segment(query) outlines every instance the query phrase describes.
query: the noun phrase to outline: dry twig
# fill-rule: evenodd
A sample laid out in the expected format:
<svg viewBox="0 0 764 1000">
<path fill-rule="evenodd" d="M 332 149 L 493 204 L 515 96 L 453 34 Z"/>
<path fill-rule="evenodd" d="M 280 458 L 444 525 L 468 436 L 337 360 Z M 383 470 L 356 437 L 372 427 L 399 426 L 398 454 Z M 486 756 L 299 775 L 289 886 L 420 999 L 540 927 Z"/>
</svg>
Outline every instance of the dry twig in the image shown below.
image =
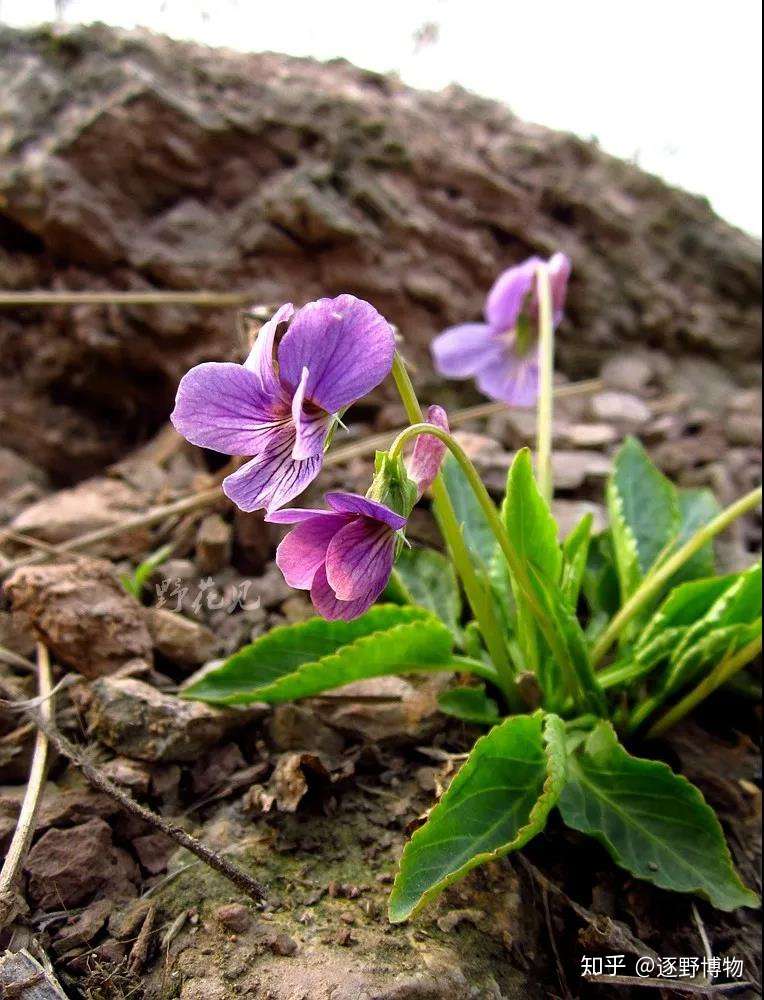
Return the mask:
<svg viewBox="0 0 764 1000">
<path fill-rule="evenodd" d="M 0 874 L 0 928 L 12 921 L 18 911 L 15 889 L 21 869 L 34 833 L 38 808 L 45 779 L 48 753 L 48 738 L 44 727 L 51 724 L 53 709 L 51 669 L 47 648 L 41 643 L 37 644 L 38 687 L 40 703 L 38 711 L 42 725 L 38 728 L 28 780 L 15 831 Z"/>
<path fill-rule="evenodd" d="M 178 826 L 169 822 L 134 800 L 128 792 L 108 779 L 92 762 L 84 752 L 61 733 L 56 727 L 52 719 L 44 716 L 42 709 L 25 705 L 23 710 L 47 738 L 52 746 L 78 768 L 93 786 L 119 803 L 125 810 L 161 832 L 195 855 L 202 861 L 226 877 L 241 891 L 259 902 L 266 898 L 265 888 L 242 869 L 233 864 Z"/>
</svg>

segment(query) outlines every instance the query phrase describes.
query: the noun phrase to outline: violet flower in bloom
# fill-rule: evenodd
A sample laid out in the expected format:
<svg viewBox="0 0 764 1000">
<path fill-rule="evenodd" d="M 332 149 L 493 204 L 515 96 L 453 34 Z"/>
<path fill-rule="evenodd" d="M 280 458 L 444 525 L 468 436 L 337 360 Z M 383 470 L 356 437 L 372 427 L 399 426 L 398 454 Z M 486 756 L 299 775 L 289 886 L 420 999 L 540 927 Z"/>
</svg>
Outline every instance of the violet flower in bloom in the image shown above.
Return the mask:
<svg viewBox="0 0 764 1000">
<path fill-rule="evenodd" d="M 380 595 L 388 582 L 395 558 L 396 532 L 405 526 L 407 519 L 382 504 L 355 494 L 331 491 L 325 497 L 329 510 L 287 509 L 268 514 L 266 521 L 296 525 L 277 547 L 276 561 L 287 583 L 294 588 L 308 590 L 316 611 L 327 620 L 351 620 L 363 614 Z"/>
<path fill-rule="evenodd" d="M 324 443 L 334 415 L 371 391 L 391 372 L 394 350 L 394 332 L 384 318 L 367 302 L 347 294 L 308 303 L 296 312 L 291 304 L 283 305 L 262 328 L 244 364 L 209 362 L 194 367 L 181 379 L 171 419 L 176 429 L 191 443 L 231 455 L 254 457 L 223 481 L 223 492 L 244 511 L 274 510 L 300 494 L 321 470 Z M 274 365 L 274 345 L 278 326 L 283 323 L 290 323 L 276 350 L 278 366 Z"/>
<path fill-rule="evenodd" d="M 532 406 L 536 401 L 539 389 L 538 350 L 536 335 L 538 320 L 537 269 L 544 263 L 539 257 L 532 257 L 523 263 L 504 271 L 497 279 L 488 295 L 484 310 L 485 322 L 461 324 L 447 330 L 435 338 L 431 346 L 436 369 L 444 376 L 456 378 L 474 377 L 481 391 L 491 398 L 517 406 Z M 562 318 L 568 281 L 571 269 L 570 259 L 562 253 L 555 253 L 546 264 L 550 280 L 553 310 L 553 323 L 556 328 Z"/>
</svg>

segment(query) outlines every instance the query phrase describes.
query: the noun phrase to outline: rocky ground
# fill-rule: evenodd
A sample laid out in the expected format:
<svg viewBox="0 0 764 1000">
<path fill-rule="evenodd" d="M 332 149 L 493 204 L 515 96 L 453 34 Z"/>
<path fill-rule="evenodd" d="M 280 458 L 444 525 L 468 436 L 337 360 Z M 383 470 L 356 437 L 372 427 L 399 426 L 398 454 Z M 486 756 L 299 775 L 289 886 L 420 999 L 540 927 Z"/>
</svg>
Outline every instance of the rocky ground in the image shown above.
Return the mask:
<svg viewBox="0 0 764 1000">
<path fill-rule="evenodd" d="M 693 351 L 742 378 L 755 379 L 761 332 L 761 244 L 718 219 L 704 200 L 674 189 L 634 166 L 606 155 L 592 142 L 525 123 L 503 106 L 452 87 L 438 95 L 413 91 L 396 80 L 337 61 L 325 64 L 273 54 L 237 54 L 99 26 L 16 31 L 0 27 L 0 284 L 5 289 L 245 291 L 252 301 L 271 304 L 350 292 L 370 300 L 403 332 L 422 387 L 432 388 L 427 344 L 444 327 L 479 315 L 486 290 L 501 269 L 534 253 L 566 252 L 574 262 L 566 322 L 560 329 L 559 367 L 572 378 L 595 375 L 605 354 L 629 346 L 658 348 L 675 360 Z M 162 426 L 182 372 L 200 360 L 230 355 L 239 345 L 232 311 L 178 306 L 0 309 L 0 436 L 66 484 L 99 471 Z"/>
<path fill-rule="evenodd" d="M 45 639 L 61 675 L 77 679 L 57 695 L 58 723 L 116 783 L 250 871 L 267 886 L 267 900 L 258 904 L 89 784 L 64 758 L 53 761 L 33 842 L 24 866 L 22 913 L 4 931 L 4 944 L 43 949 L 69 995 L 90 998 L 175 997 L 192 1000 L 253 996 L 278 1000 L 401 1000 L 628 995 L 628 990 L 585 984 L 579 975 L 582 954 L 703 954 L 691 902 L 631 880 L 598 848 L 555 824 L 518 858 L 478 870 L 410 925 L 391 928 L 385 918 L 385 899 L 405 837 L 450 778 L 476 733 L 435 712 L 436 682 L 387 679 L 302 705 L 222 711 L 178 700 L 176 689 L 190 673 L 274 626 L 311 614 L 304 596 L 288 590 L 272 561 L 275 534 L 258 516 L 237 513 L 221 498 L 179 517 L 117 533 L 76 555 L 48 551 L 89 530 L 115 527 L 141 511 L 208 488 L 216 475 L 204 456 L 165 430 L 149 445 L 75 488 L 53 491 L 45 473 L 11 450 L 0 451 L 4 577 L 0 646 L 24 659 L 33 658 L 35 638 Z M 626 431 L 640 434 L 659 463 L 683 484 L 710 484 L 724 501 L 742 493 L 760 477 L 760 392 L 734 383 L 721 367 L 644 350 L 612 356 L 602 367 L 600 384 L 557 405 L 557 512 L 564 530 L 587 508 L 603 523 L 602 490 L 613 450 Z M 735 858 L 750 885 L 758 880 L 760 798 L 756 716 L 748 705 L 726 695 L 652 751 L 683 769 L 721 813 Z M 458 433 L 498 496 L 514 449 L 532 439 L 532 416 L 518 410 L 469 424 Z M 29 767 L 33 726 L 5 710 L 0 739 L 0 840 L 9 843 Z M 743 956 L 748 977 L 758 980 L 757 920 L 748 912 L 725 916 L 698 902 L 698 911 L 715 953 Z M 760 546 L 760 521 L 751 517 L 725 538 L 718 553 L 724 566 L 742 566 Z M 136 601 L 118 580 L 162 543 L 173 548 Z M 327 469 L 309 503 L 331 482 L 363 490 L 370 474 L 370 455 Z M 350 441 L 398 425 L 403 415 L 388 404 L 350 421 Z M 0 666 L 4 697 L 33 696 L 34 678 L 20 660 Z M 423 508 L 412 521 L 415 540 L 437 542 L 430 514 Z M 469 391 L 448 386 L 453 412 Z M 31 554 L 40 561 L 13 569 Z"/>
<path fill-rule="evenodd" d="M 165 425 L 179 376 L 200 359 L 237 357 L 242 347 L 233 310 L 166 306 L 0 307 L 0 766 L 0 842 L 10 843 L 29 771 L 35 727 L 8 703 L 35 696 L 35 641 L 43 639 L 55 663 L 57 725 L 108 778 L 266 883 L 267 899 L 257 903 L 87 781 L 65 756 L 53 755 L 18 898 L 0 899 L 1 940 L 17 957 L 0 961 L 0 985 L 35 977 L 35 959 L 49 972 L 21 993 L 23 1000 L 51 1000 L 55 975 L 68 996 L 91 1000 L 260 998 L 264 1000 L 512 1000 L 516 997 L 629 997 L 630 990 L 581 981 L 582 954 L 702 955 L 701 926 L 715 954 L 740 956 L 754 985 L 740 996 L 759 996 L 759 918 L 750 912 L 723 915 L 628 879 L 599 848 L 554 824 L 520 856 L 474 872 L 410 925 L 389 927 L 384 902 L 404 839 L 451 777 L 476 733 L 436 713 L 434 682 L 390 679 L 297 706 L 224 713 L 178 699 L 177 689 L 194 671 L 281 623 L 311 614 L 305 597 L 286 588 L 272 560 L 278 534 L 259 517 L 235 512 L 216 489 L 223 460 L 186 446 Z M 613 452 L 625 433 L 638 433 L 663 469 L 684 485 L 710 485 L 724 503 L 750 489 L 761 477 L 760 244 L 717 219 L 705 203 L 602 153 L 595 144 L 522 123 L 506 109 L 455 89 L 427 95 L 347 65 L 222 52 L 99 27 L 0 32 L 0 290 L 242 290 L 252 302 L 275 303 L 349 291 L 369 299 L 401 330 L 423 401 L 442 401 L 452 415 L 479 399 L 467 385 L 438 382 L 428 362 L 428 341 L 448 324 L 478 315 L 486 289 L 498 271 L 533 252 L 567 251 L 575 261 L 567 317 L 559 333 L 560 381 L 594 377 L 602 381 L 557 406 L 555 508 L 564 532 L 586 508 L 603 524 L 602 492 Z M 760 798 L 759 715 L 747 701 L 719 694 L 696 719 L 650 750 L 685 771 L 717 809 L 747 884 L 758 884 Z M 400 406 L 382 390 L 348 416 L 352 458 L 326 468 L 306 504 L 332 485 L 366 491 L 372 463 L 364 438 L 402 425 Z M 460 424 L 462 441 L 497 494 L 515 448 L 533 440 L 533 417 L 516 411 Z M 762 546 L 759 516 L 743 519 L 718 545 L 720 565 L 739 568 Z M 164 544 L 172 547 L 135 599 L 119 580 Z M 411 520 L 413 540 L 438 544 L 426 506 Z M 144 512 L 175 504 L 148 523 Z"/>
</svg>

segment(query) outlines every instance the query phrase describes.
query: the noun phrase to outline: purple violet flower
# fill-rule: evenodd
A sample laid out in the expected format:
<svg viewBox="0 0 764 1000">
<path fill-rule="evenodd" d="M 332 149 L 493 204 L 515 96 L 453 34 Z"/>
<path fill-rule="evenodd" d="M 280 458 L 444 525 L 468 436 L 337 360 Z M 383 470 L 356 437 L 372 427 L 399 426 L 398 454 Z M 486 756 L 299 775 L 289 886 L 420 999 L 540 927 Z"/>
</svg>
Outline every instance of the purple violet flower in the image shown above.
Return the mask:
<svg viewBox="0 0 764 1000">
<path fill-rule="evenodd" d="M 454 378 L 475 377 L 480 390 L 489 397 L 516 406 L 532 406 L 536 401 L 539 392 L 538 353 L 536 334 L 538 319 L 537 268 L 544 263 L 539 257 L 532 257 L 521 264 L 504 271 L 496 280 L 487 297 L 484 312 L 486 322 L 462 324 L 451 328 L 436 337 L 431 346 L 436 369 L 443 375 Z M 546 264 L 549 272 L 553 306 L 553 321 L 555 328 L 562 319 L 571 264 L 569 258 L 561 253 L 555 253 Z"/>
<path fill-rule="evenodd" d="M 263 325 L 245 364 L 209 362 L 194 367 L 181 379 L 171 420 L 176 429 L 191 443 L 230 455 L 255 456 L 223 481 L 223 492 L 244 511 L 275 510 L 301 493 L 318 474 L 322 465 L 324 444 L 333 416 L 372 390 L 391 372 L 394 350 L 394 332 L 384 318 L 368 303 L 346 293 L 334 299 L 324 298 L 307 304 L 296 312 L 291 304 L 282 305 L 270 321 Z M 277 348 L 278 369 L 274 364 L 274 345 L 278 326 L 284 322 L 289 325 Z"/>
<path fill-rule="evenodd" d="M 266 521 L 296 525 L 277 547 L 276 561 L 287 583 L 294 588 L 308 590 L 316 611 L 327 620 L 351 620 L 363 614 L 381 594 L 388 582 L 395 558 L 396 532 L 404 527 L 407 519 L 382 504 L 352 493 L 330 492 L 325 498 L 330 510 L 286 509 L 267 514 Z"/>
<path fill-rule="evenodd" d="M 434 436 L 422 434 L 416 438 L 412 455 L 407 464 L 407 471 L 410 478 L 415 482 L 417 489 L 417 496 L 420 498 L 432 484 L 438 474 L 446 449 L 446 445 Z M 428 408 L 427 415 L 427 422 L 447 432 L 450 430 L 446 411 L 438 405 L 433 405 Z"/>
</svg>

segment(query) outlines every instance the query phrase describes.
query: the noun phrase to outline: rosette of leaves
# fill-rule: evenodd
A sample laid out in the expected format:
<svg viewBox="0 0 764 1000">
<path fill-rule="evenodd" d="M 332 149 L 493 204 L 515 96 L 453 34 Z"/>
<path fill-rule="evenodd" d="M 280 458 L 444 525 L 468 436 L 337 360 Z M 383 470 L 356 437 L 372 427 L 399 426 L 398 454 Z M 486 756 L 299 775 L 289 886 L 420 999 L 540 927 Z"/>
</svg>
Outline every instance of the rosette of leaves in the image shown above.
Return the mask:
<svg viewBox="0 0 764 1000">
<path fill-rule="evenodd" d="M 517 850 L 542 831 L 554 808 L 568 826 L 598 840 L 623 869 L 664 889 L 700 895 L 722 910 L 758 904 L 757 896 L 740 881 L 716 816 L 698 789 L 663 763 L 630 753 L 627 736 L 732 658 L 741 666 L 761 637 L 761 564 L 735 574 L 717 575 L 711 542 L 699 549 L 627 623 L 608 662 L 596 663 L 595 646 L 614 618 L 676 550 L 719 512 L 708 490 L 679 490 L 661 474 L 635 440 L 627 440 L 617 455 L 607 490 L 609 527 L 595 536 L 588 516 L 561 542 L 551 510 L 536 486 L 528 450 L 519 452 L 510 470 L 500 513 L 518 560 L 513 570 L 507 565 L 456 463 L 446 460 L 442 475 L 486 596 L 503 626 L 519 699 L 528 711 L 512 709 L 474 623 L 469 620 L 451 564 L 441 553 L 426 549 L 402 550 L 383 602 L 352 622 L 316 619 L 272 630 L 187 686 L 183 695 L 215 704 L 276 703 L 313 696 L 353 681 L 385 675 L 445 671 L 462 678 L 440 697 L 442 711 L 486 729 L 452 782 L 404 850 L 390 899 L 390 920 L 406 921 L 475 866 Z"/>
</svg>

